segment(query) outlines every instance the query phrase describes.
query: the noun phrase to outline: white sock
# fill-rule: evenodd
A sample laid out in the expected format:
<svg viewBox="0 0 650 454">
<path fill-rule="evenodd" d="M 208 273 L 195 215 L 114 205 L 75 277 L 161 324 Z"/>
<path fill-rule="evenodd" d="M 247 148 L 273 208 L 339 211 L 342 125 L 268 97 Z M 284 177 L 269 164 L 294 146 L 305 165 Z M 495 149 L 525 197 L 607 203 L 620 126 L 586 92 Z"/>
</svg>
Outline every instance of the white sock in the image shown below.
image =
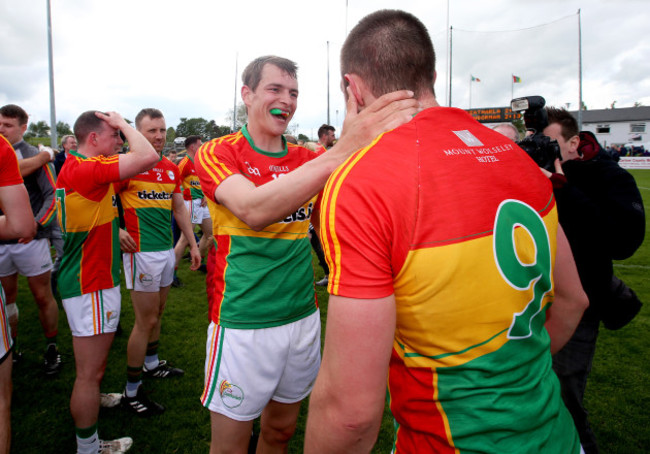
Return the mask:
<svg viewBox="0 0 650 454">
<path fill-rule="evenodd" d="M 159 366 L 159 362 L 160 362 L 157 354 L 149 356 L 145 356 L 145 362 L 144 364 L 147 369 L 148 370 L 152 370 Z"/>
<path fill-rule="evenodd" d="M 80 438 L 77 434 L 77 454 L 99 454 L 99 439 L 97 431 L 90 437 L 88 438 Z"/>
</svg>

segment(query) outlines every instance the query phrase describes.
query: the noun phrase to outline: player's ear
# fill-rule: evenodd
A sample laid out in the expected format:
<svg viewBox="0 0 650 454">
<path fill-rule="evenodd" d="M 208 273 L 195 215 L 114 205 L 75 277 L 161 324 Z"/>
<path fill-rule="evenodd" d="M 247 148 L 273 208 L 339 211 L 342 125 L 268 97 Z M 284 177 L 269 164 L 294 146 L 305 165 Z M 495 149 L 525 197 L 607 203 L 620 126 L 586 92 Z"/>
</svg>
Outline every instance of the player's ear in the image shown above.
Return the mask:
<svg viewBox="0 0 650 454">
<path fill-rule="evenodd" d="M 365 103 L 363 93 L 365 89 L 365 84 L 359 76 L 355 74 L 345 74 L 345 80 L 351 91 L 353 96 L 354 96 L 359 107 L 365 107 Z"/>
<path fill-rule="evenodd" d="M 243 85 L 241 89 L 241 96 L 242 100 L 247 107 L 251 104 L 249 100 L 250 96 L 253 92 L 247 85 Z"/>
</svg>

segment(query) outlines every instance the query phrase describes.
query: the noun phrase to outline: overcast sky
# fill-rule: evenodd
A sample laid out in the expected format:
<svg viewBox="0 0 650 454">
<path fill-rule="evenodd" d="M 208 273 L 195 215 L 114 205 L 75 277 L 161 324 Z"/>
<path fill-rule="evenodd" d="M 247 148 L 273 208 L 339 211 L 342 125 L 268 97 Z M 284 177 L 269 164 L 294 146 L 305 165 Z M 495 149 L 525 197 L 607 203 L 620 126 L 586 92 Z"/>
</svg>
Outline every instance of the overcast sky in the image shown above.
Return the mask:
<svg viewBox="0 0 650 454">
<path fill-rule="evenodd" d="M 447 0 L 332 0 L 324 3 L 307 0 L 272 1 L 150 0 L 52 0 L 52 26 L 57 120 L 72 125 L 79 114 L 88 109 L 116 110 L 132 121 L 141 107 L 159 107 L 166 116 L 168 126 L 176 127 L 181 117 L 200 117 L 230 126 L 237 79 L 237 101 L 240 102 L 241 72 L 247 63 L 259 55 L 274 54 L 295 60 L 299 67 L 299 106 L 292 123 L 296 130 L 314 138 L 318 126 L 327 121 L 328 40 L 329 44 L 330 123 L 339 126 L 344 117 L 344 103 L 339 88 L 338 57 L 346 32 L 367 14 L 381 8 L 400 8 L 417 15 L 426 25 L 436 48 L 438 79 L 435 86 L 439 102 L 447 105 Z M 463 109 L 486 107 L 508 106 L 513 88 L 515 97 L 537 94 L 545 97 L 548 105 L 577 107 L 579 96 L 578 8 L 581 12 L 583 77 L 583 99 L 588 109 L 608 108 L 616 100 L 616 107 L 631 107 L 636 101 L 650 106 L 650 40 L 648 36 L 650 4 L 647 0 L 588 1 L 560 0 L 450 0 L 449 23 L 452 27 L 452 105 Z M 25 107 L 32 121 L 50 121 L 49 100 L 46 0 L 5 0 L 0 3 L 0 105 L 14 103 Z M 511 83 L 513 73 L 523 81 L 517 85 Z M 469 82 L 472 75 L 481 82 Z"/>
</svg>

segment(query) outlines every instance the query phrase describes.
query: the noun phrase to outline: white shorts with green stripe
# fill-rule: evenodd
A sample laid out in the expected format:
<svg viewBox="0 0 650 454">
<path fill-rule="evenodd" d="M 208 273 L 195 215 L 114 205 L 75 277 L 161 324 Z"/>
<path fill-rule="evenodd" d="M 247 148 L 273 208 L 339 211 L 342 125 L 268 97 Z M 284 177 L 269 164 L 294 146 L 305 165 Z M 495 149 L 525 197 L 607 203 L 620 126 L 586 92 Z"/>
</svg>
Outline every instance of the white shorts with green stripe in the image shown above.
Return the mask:
<svg viewBox="0 0 650 454">
<path fill-rule="evenodd" d="M 295 322 L 276 327 L 257 329 L 235 329 L 227 328 L 211 323 L 208 328 L 208 335 L 206 345 L 205 385 L 201 400 L 202 404 L 210 410 L 238 421 L 250 421 L 260 416 L 264 408 L 271 400 L 288 404 L 300 402 L 311 392 L 320 366 L 320 315 L 318 311 L 309 316 Z"/>
</svg>

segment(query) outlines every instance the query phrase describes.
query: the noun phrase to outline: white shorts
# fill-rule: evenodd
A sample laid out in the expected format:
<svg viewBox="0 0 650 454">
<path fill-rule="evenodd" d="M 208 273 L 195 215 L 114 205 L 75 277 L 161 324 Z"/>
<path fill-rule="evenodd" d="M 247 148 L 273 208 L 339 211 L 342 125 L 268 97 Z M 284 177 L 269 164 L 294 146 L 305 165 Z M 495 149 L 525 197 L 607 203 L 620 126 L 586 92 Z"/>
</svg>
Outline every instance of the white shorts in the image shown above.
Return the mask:
<svg viewBox="0 0 650 454">
<path fill-rule="evenodd" d="M 0 365 L 5 360 L 13 345 L 13 341 L 10 328 L 8 321 L 9 318 L 6 309 L 6 302 L 4 290 L 0 284 Z"/>
<path fill-rule="evenodd" d="M 231 329 L 210 323 L 206 345 L 205 385 L 201 400 L 202 404 L 211 411 L 222 414 L 236 421 L 249 421 L 259 417 L 270 400 L 288 404 L 300 402 L 311 392 L 320 366 L 320 315 L 318 311 L 308 317 L 286 325 L 260 329 Z"/>
<path fill-rule="evenodd" d="M 119 321 L 121 309 L 121 300 L 120 285 L 111 288 L 75 297 L 63 299 L 62 303 L 65 310 L 72 335 L 76 337 L 84 337 L 107 333 L 115 332 L 117 328 Z"/>
<path fill-rule="evenodd" d="M 126 284 L 127 289 L 132 290 L 146 292 L 158 292 L 160 288 L 170 286 L 173 280 L 173 276 L 175 264 L 175 257 L 173 248 L 166 251 L 148 252 L 123 253 L 123 262 Z"/>
<path fill-rule="evenodd" d="M 24 276 L 29 277 L 38 276 L 52 270 L 52 262 L 49 242 L 47 238 L 33 240 L 26 244 L 8 244 L 0 245 L 0 277 L 6 277 L 18 273 Z"/>
<path fill-rule="evenodd" d="M 210 215 L 208 207 L 201 205 L 202 199 L 194 199 L 190 201 L 184 200 L 186 208 L 189 211 L 191 222 L 193 225 L 201 224 L 204 219 L 210 219 Z"/>
</svg>

